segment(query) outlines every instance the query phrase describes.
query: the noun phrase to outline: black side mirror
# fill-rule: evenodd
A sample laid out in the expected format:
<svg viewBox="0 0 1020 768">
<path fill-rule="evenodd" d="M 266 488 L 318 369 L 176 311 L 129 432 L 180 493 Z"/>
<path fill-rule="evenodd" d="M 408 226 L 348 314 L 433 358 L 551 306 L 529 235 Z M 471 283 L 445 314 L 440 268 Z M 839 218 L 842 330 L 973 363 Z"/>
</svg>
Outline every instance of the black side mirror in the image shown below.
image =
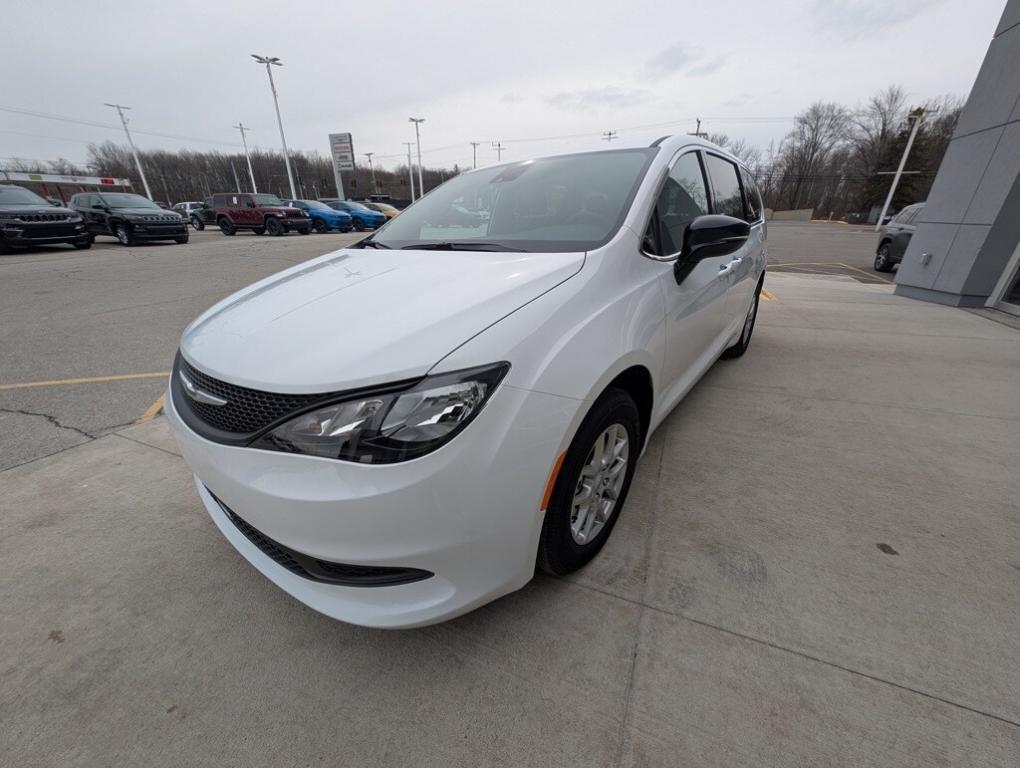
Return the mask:
<svg viewBox="0 0 1020 768">
<path fill-rule="evenodd" d="M 100 211 L 107 210 L 105 206 L 101 204 L 93 204 L 91 207 L 96 210 L 102 210 Z"/>
<path fill-rule="evenodd" d="M 62 203 L 60 201 L 54 200 L 50 200 L 50 205 L 54 207 L 62 207 Z"/>
<path fill-rule="evenodd" d="M 675 265 L 675 276 L 679 285 L 699 262 L 705 259 L 728 255 L 738 250 L 746 243 L 750 234 L 750 225 L 744 221 L 730 216 L 714 214 L 701 216 L 694 219 L 685 231 L 681 254 Z"/>
</svg>

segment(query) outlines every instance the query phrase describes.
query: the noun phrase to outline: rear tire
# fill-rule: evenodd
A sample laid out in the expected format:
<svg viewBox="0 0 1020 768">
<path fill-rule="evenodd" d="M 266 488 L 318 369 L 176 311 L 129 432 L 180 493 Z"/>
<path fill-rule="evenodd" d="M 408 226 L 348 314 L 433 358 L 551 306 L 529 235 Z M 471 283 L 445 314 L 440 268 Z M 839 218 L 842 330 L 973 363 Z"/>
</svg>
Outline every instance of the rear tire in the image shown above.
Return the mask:
<svg viewBox="0 0 1020 768">
<path fill-rule="evenodd" d="M 622 389 L 611 388 L 598 399 L 585 417 L 567 451 L 554 487 L 543 524 L 536 561 L 537 568 L 550 575 L 561 576 L 576 570 L 586 564 L 600 551 L 622 511 L 640 452 L 641 436 L 639 413 L 633 398 Z"/>
<path fill-rule="evenodd" d="M 887 242 L 881 244 L 877 250 L 874 262 L 874 269 L 879 272 L 891 272 L 893 267 L 890 256 L 890 244 Z"/>
<path fill-rule="evenodd" d="M 321 218 L 315 219 L 313 224 L 314 228 L 317 233 L 323 234 L 328 233 L 329 227 L 325 220 Z"/>
<path fill-rule="evenodd" d="M 236 233 L 236 229 L 232 223 L 225 217 L 221 217 L 216 221 L 222 233 L 227 236 L 234 236 Z"/>
<path fill-rule="evenodd" d="M 354 229 L 359 232 L 365 231 L 366 227 L 363 221 L 359 218 L 354 218 L 353 223 Z"/>
<path fill-rule="evenodd" d="M 746 351 L 750 343 L 756 321 L 756 316 L 760 299 L 760 294 L 763 283 L 759 282 L 754 294 L 748 313 L 745 318 L 740 337 L 736 343 L 724 351 L 721 357 L 724 359 L 733 359 L 741 357 Z"/>
<path fill-rule="evenodd" d="M 265 224 L 266 231 L 272 236 L 282 236 L 284 233 L 284 226 L 276 217 L 267 217 Z"/>
<path fill-rule="evenodd" d="M 200 231 L 204 230 L 205 226 L 204 222 L 197 216 L 192 216 L 190 219 L 192 226 L 196 231 Z"/>
</svg>

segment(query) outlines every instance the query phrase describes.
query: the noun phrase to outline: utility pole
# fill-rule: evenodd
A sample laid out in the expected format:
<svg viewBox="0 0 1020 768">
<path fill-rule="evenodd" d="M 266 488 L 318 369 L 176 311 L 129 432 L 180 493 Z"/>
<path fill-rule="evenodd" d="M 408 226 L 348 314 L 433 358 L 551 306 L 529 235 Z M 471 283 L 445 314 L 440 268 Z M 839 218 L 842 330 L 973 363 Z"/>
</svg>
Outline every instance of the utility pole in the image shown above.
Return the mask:
<svg viewBox="0 0 1020 768">
<path fill-rule="evenodd" d="M 407 159 L 409 179 L 411 201 L 414 202 L 415 198 L 415 190 L 413 168 L 412 162 L 411 149 L 415 142 L 403 142 L 407 148 Z"/>
<path fill-rule="evenodd" d="M 276 112 L 287 173 L 290 186 L 292 199 L 297 199 L 297 193 L 286 144 L 282 120 L 278 103 L 278 98 L 272 74 L 271 66 L 282 66 L 282 63 L 278 57 L 268 57 L 250 54 L 258 63 L 265 65 L 272 91 Z"/>
<path fill-rule="evenodd" d="M 602 133 L 602 137 L 604 141 L 610 142 L 615 139 L 618 138 L 618 134 L 616 130 L 610 130 Z"/>
<path fill-rule="evenodd" d="M 418 167 L 418 187 L 419 197 L 424 195 L 423 174 L 422 170 L 421 151 L 419 126 L 426 120 L 423 118 L 418 118 L 410 117 L 409 121 L 414 123 L 416 136 Z"/>
<path fill-rule="evenodd" d="M 372 162 L 372 158 L 375 153 L 373 152 L 369 152 L 367 153 L 362 153 L 367 157 L 369 164 L 371 173 L 373 190 L 374 194 L 379 192 L 378 186 L 376 181 L 376 177 L 373 163 Z"/>
<path fill-rule="evenodd" d="M 922 106 L 910 112 L 909 117 L 913 122 L 905 149 L 894 177 L 889 191 L 875 227 L 875 232 L 879 232 L 901 177 L 910 152 L 920 126 L 926 112 Z"/>
<path fill-rule="evenodd" d="M 245 127 L 239 120 L 239 124 L 232 127 L 239 129 L 241 136 L 252 186 L 252 192 L 257 194 L 257 188 L 252 165 L 248 148 L 246 141 L 246 131 L 251 129 Z"/>
<path fill-rule="evenodd" d="M 499 142 L 491 144 L 493 150 L 497 151 L 497 162 L 501 161 L 501 152 L 507 148 Z"/>
<path fill-rule="evenodd" d="M 108 103 L 104 103 L 105 105 L 116 109 L 120 117 L 127 139 L 132 154 L 148 198 L 152 200 L 152 194 L 141 164 L 139 157 L 128 128 L 128 122 L 123 113 L 124 110 L 130 110 L 131 107 Z"/>
<path fill-rule="evenodd" d="M 235 187 L 239 192 L 243 191 L 241 187 L 238 174 L 233 160 L 231 157 L 230 163 L 234 178 L 235 182 Z"/>
<path fill-rule="evenodd" d="M 480 142 L 470 142 L 473 149 L 473 169 L 477 167 L 477 148 L 480 144 Z"/>
</svg>

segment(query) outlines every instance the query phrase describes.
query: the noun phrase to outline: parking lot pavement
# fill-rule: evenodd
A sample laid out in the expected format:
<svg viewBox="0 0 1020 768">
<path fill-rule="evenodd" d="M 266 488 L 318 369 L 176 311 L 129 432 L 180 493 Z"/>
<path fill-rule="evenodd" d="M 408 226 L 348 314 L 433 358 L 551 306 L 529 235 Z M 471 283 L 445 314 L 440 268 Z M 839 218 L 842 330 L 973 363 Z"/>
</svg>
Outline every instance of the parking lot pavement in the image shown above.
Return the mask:
<svg viewBox="0 0 1020 768">
<path fill-rule="evenodd" d="M 60 247 L 0 257 L 0 470 L 60 450 L 131 423 L 142 416 L 160 395 L 182 330 L 194 317 L 217 300 L 265 276 L 361 239 L 362 233 L 272 237 L 241 233 L 231 238 L 209 230 L 191 233 L 190 244 L 157 243 L 128 248 L 102 238 L 87 252 Z M 68 382 L 60 385 L 28 386 L 41 382 Z"/>
<path fill-rule="evenodd" d="M 286 596 L 237 556 L 207 517 L 161 416 L 0 473 L 0 606 L 0 711 L 7 760 L 12 765 L 607 766 L 1012 766 L 1020 756 L 1020 617 L 1016 596 L 1020 578 L 1020 482 L 1014 462 L 1020 404 L 1015 395 L 1020 332 L 962 311 L 895 297 L 889 287 L 774 274 L 749 354 L 717 364 L 656 433 L 637 471 L 628 505 L 606 548 L 590 566 L 565 581 L 539 577 L 521 591 L 447 624 L 409 631 L 370 631 L 328 620 Z"/>
<path fill-rule="evenodd" d="M 879 284 L 890 284 L 894 282 L 894 274 L 874 271 L 873 264 L 879 236 L 874 230 L 874 226 L 815 221 L 811 222 L 768 222 L 769 269 L 775 273 L 806 274 L 818 274 L 849 277 L 859 282 Z"/>
</svg>

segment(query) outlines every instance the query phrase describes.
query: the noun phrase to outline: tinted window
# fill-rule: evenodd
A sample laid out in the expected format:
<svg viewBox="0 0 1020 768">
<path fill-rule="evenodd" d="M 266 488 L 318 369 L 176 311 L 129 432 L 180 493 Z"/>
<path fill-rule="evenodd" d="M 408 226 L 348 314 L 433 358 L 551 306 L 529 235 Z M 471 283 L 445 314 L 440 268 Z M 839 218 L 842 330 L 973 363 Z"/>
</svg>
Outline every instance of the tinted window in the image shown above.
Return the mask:
<svg viewBox="0 0 1020 768">
<path fill-rule="evenodd" d="M 748 213 L 748 221 L 753 222 L 757 221 L 762 218 L 762 204 L 760 194 L 756 184 L 752 176 L 748 171 L 741 169 L 741 179 L 743 184 Z"/>
<path fill-rule="evenodd" d="M 736 165 L 715 155 L 705 154 L 706 163 L 713 190 L 713 204 L 715 213 L 746 220 L 741 189 Z"/>
<path fill-rule="evenodd" d="M 617 232 L 656 149 L 637 148 L 566 155 L 505 164 L 464 173 L 445 182 L 388 223 L 372 240 L 397 248 L 432 243 L 444 243 L 483 250 L 490 246 L 496 251 L 501 246 L 533 252 L 563 252 L 587 250 L 601 246 Z"/>
<path fill-rule="evenodd" d="M 159 209 L 159 206 L 150 200 L 139 195 L 128 193 L 105 193 L 92 196 L 97 199 L 96 202 L 101 202 L 113 209 L 144 208 L 148 208 Z"/>
<path fill-rule="evenodd" d="M 653 240 L 657 254 L 663 256 L 678 253 L 682 248 L 684 232 L 693 220 L 709 211 L 706 186 L 701 165 L 697 153 L 691 152 L 680 157 L 673 165 L 660 192 L 651 224 L 654 229 Z"/>
</svg>

